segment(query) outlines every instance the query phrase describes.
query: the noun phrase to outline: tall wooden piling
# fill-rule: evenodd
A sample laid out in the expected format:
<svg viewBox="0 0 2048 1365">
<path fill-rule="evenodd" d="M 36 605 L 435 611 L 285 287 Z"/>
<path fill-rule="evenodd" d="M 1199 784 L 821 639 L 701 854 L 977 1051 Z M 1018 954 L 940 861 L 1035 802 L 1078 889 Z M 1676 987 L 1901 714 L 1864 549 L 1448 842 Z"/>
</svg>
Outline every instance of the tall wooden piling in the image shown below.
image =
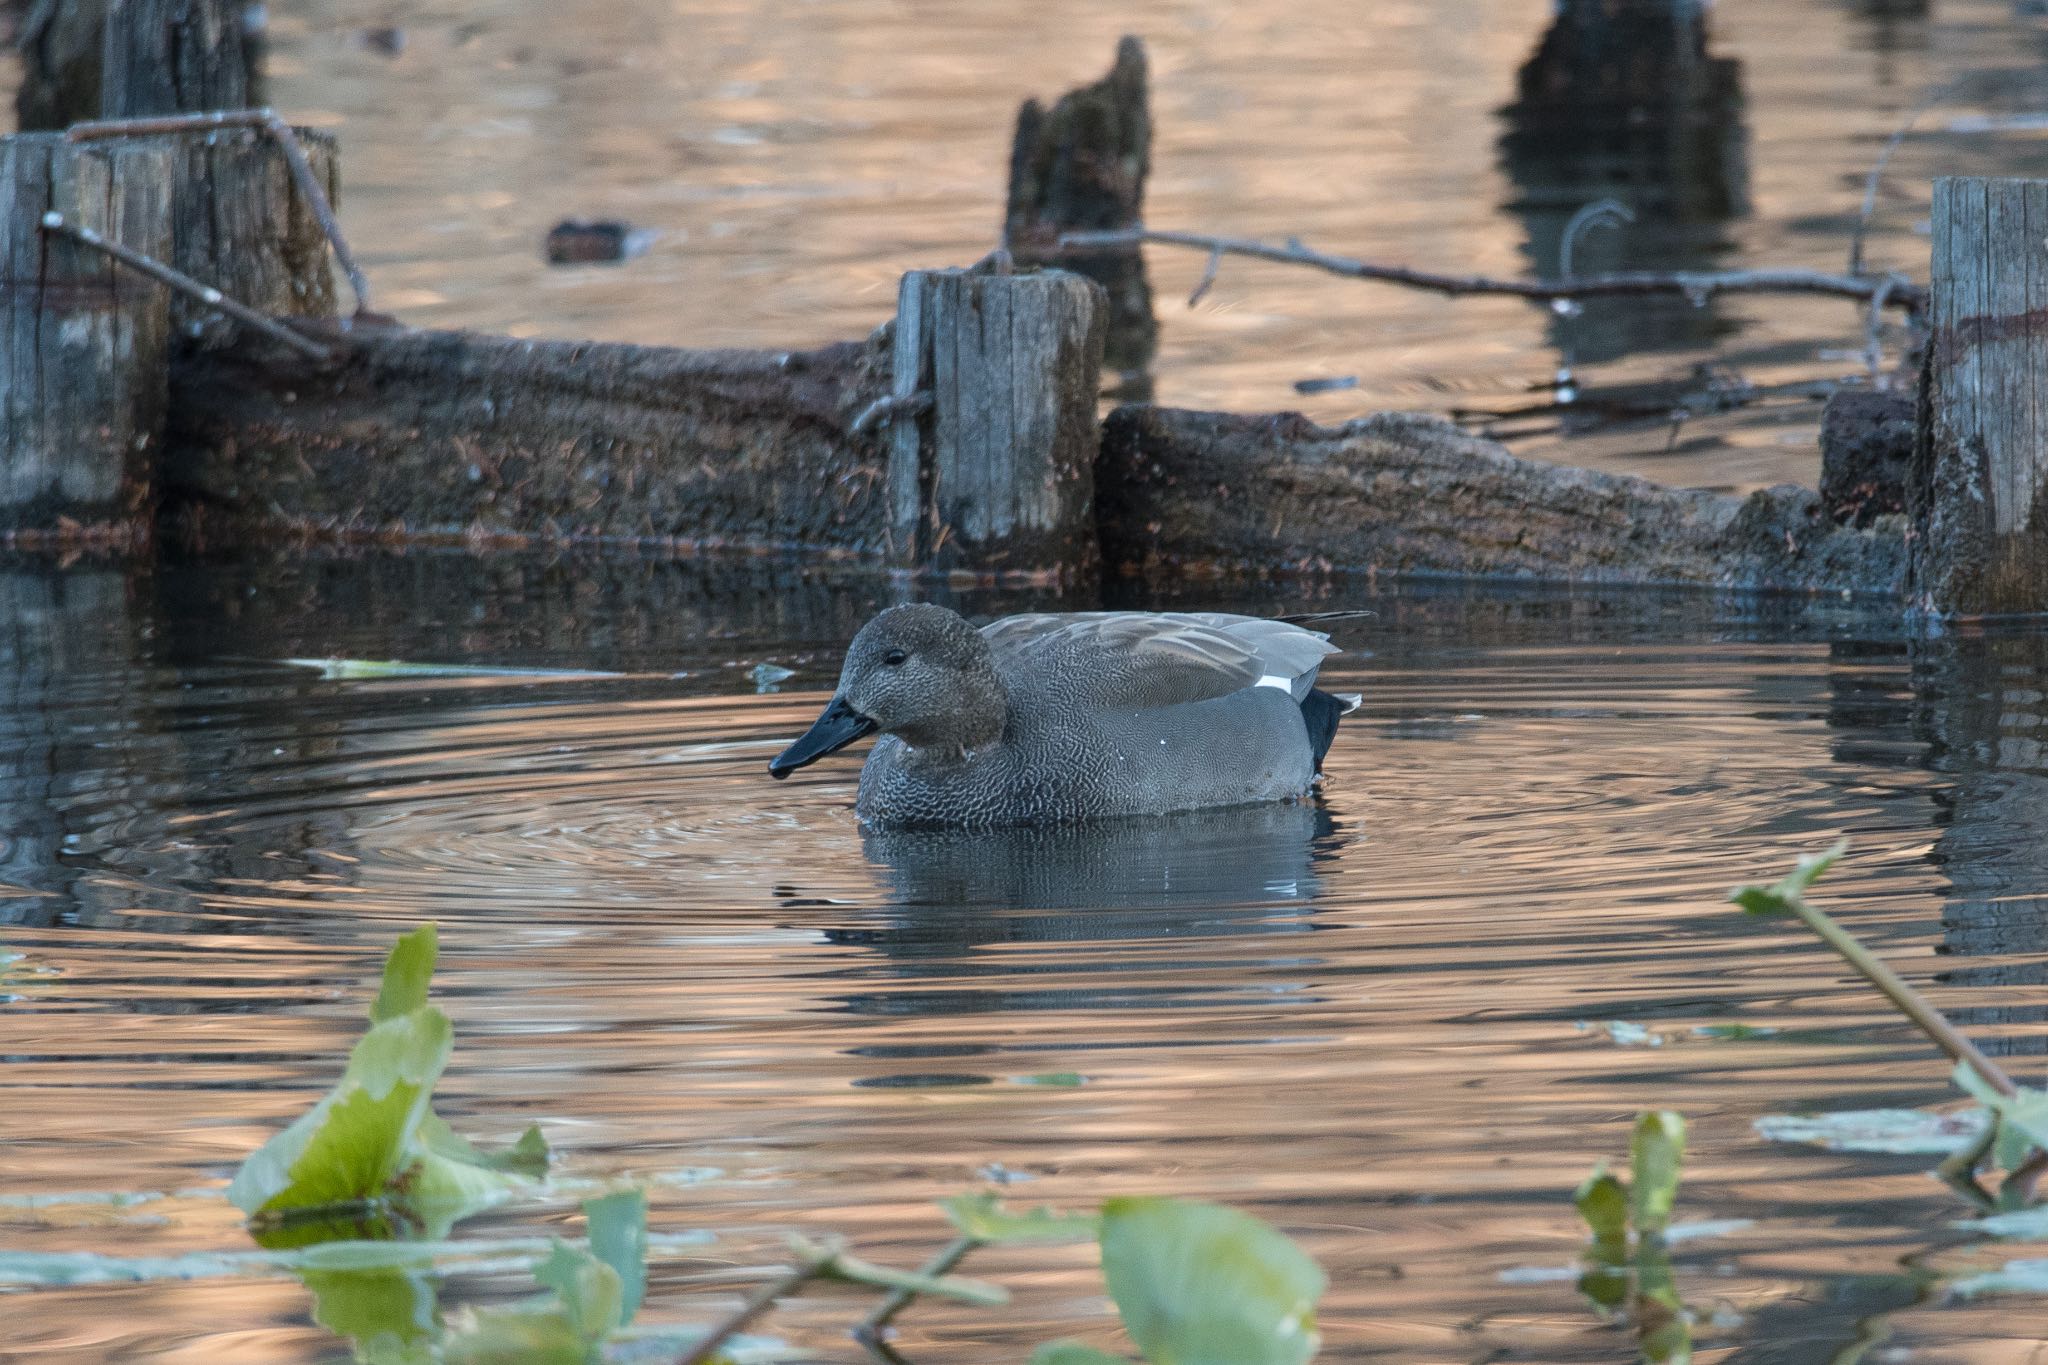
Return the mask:
<svg viewBox="0 0 2048 1365">
<path fill-rule="evenodd" d="M 147 542 L 153 451 L 163 428 L 167 369 L 168 301 L 163 286 L 117 268 L 103 256 L 41 229 L 47 212 L 157 257 L 169 254 L 169 150 L 152 146 L 80 146 L 56 134 L 25 134 L 0 139 L 0 537 L 11 543 L 112 547 Z"/>
<path fill-rule="evenodd" d="M 1140 38 L 1126 35 L 1119 43 L 1111 70 L 1100 80 L 1065 93 L 1048 108 L 1034 98 L 1023 102 L 1015 123 L 1004 225 L 1005 247 L 1023 264 L 1054 264 L 1094 280 L 1107 291 L 1109 310 L 1104 361 L 1121 378 L 1127 398 L 1149 397 L 1149 374 L 1157 353 L 1158 327 L 1142 252 L 1135 246 L 1082 251 L 1060 247 L 1060 236 L 1067 231 L 1128 229 L 1142 224 L 1144 187 L 1150 170 L 1151 128 L 1147 53 Z"/>
<path fill-rule="evenodd" d="M 1098 443 L 1097 408 L 1107 309 L 1102 289 L 1085 278 L 1059 270 L 1016 274 L 952 270 L 910 272 L 901 283 L 894 339 L 894 395 L 905 407 L 893 426 L 887 467 L 893 559 L 898 566 L 924 572 L 1055 573 L 1092 570 L 1096 555 L 1092 476 Z"/>
<path fill-rule="evenodd" d="M 1915 606 L 1942 616 L 2048 612 L 2048 501 L 2040 496 L 2048 468 L 2048 180 L 1946 176 L 1934 182 L 1931 284 L 1932 317 L 1918 446 L 1908 493 L 1913 522 L 1911 594 Z"/>
</svg>

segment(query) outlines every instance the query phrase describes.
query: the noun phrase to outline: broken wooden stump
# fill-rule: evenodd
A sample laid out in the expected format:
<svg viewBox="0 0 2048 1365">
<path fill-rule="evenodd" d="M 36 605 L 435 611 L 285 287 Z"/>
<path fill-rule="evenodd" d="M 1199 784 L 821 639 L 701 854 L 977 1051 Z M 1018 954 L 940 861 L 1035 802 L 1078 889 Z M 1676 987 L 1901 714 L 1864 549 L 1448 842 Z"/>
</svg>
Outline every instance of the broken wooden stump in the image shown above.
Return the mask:
<svg viewBox="0 0 2048 1365">
<path fill-rule="evenodd" d="M 1930 327 L 1921 435 L 1910 494 L 1914 531 L 1910 595 L 1914 606 L 1937 615 L 1989 615 L 2048 611 L 2048 517 L 2036 515 L 2043 480 L 2048 473 L 2048 267 L 2041 263 L 2044 226 L 2048 226 L 2048 181 L 1946 176 L 1934 181 Z"/>
<path fill-rule="evenodd" d="M 151 472 L 164 419 L 169 316 L 166 292 L 160 284 L 119 269 L 102 255 L 44 231 L 43 218 L 50 213 L 152 254 L 168 254 L 170 235 L 170 156 L 165 148 L 146 146 L 79 146 L 52 132 L 0 137 L 0 538 L 17 547 L 132 549 L 150 540 Z"/>
<path fill-rule="evenodd" d="M 238 127 L 202 132 L 153 135 L 144 141 L 166 145 L 174 159 L 175 188 L 172 200 L 172 266 L 266 315 L 289 318 L 334 318 L 339 310 L 324 228 L 294 179 L 284 151 L 260 128 Z M 172 297 L 172 327 L 180 340 L 211 346 L 226 345 L 234 325 L 198 301 L 179 295 Z M 332 136 L 301 128 L 295 133 L 330 205 L 339 201 L 338 157 Z"/>
<path fill-rule="evenodd" d="M 262 102 L 257 40 L 261 29 L 251 21 L 262 10 L 241 0 L 112 0 L 107 10 L 100 79 L 100 118 L 119 118 L 248 108 Z"/>
<path fill-rule="evenodd" d="M 854 418 L 887 390 L 887 356 L 876 343 L 849 343 L 807 352 L 697 351 L 382 328 L 357 324 L 331 366 L 287 354 L 255 338 L 175 357 L 162 477 L 174 524 L 200 547 L 254 540 L 446 544 L 485 548 L 588 543 L 678 552 L 804 550 L 882 558 L 889 545 L 883 434 L 853 435 Z"/>
<path fill-rule="evenodd" d="M 1061 248 L 1060 237 L 1070 231 L 1131 229 L 1142 225 L 1144 188 L 1150 166 L 1151 128 L 1146 51 L 1140 39 L 1129 35 L 1120 40 L 1112 70 L 1099 81 L 1066 93 L 1049 110 L 1032 98 L 1021 105 L 1014 130 L 1004 228 L 1004 245 L 1021 264 L 1054 264 L 1094 280 L 1106 290 L 1109 307 L 1104 363 L 1120 375 L 1130 396 L 1141 397 L 1157 354 L 1158 328 L 1143 257 L 1137 245 L 1091 249 Z"/>
<path fill-rule="evenodd" d="M 1337 571 L 1544 581 L 1888 594 L 1899 591 L 1905 550 L 1897 517 L 1866 531 L 1835 526 L 1811 490 L 1783 486 L 1741 498 L 1523 459 L 1434 417 L 1387 413 L 1325 429 L 1294 413 L 1258 417 L 1128 406 L 1106 418 L 1095 488 L 1105 568 L 1222 575 Z"/>
<path fill-rule="evenodd" d="M 977 271 L 910 271 L 901 282 L 892 346 L 892 397 L 900 407 L 891 427 L 887 477 L 893 564 L 914 571 L 1073 575 L 1091 572 L 1095 561 L 1094 473 L 1098 440 L 1097 406 L 1106 311 L 1100 287 L 1079 275 L 1051 270 L 1020 274 Z"/>
</svg>

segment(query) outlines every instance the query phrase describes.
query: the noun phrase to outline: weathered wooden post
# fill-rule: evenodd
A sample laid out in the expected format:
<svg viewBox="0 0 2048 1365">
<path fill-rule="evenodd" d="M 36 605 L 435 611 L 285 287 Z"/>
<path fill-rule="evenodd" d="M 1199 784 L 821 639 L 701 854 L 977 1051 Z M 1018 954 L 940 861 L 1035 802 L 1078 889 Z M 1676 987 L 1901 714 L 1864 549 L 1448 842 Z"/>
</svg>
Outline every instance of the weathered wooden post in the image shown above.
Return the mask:
<svg viewBox="0 0 2048 1365">
<path fill-rule="evenodd" d="M 1986 615 L 2048 611 L 2048 516 L 2040 516 L 2042 480 L 2048 473 L 2048 180 L 1946 176 L 1935 181 L 1932 214 L 1931 322 L 1918 444 L 1908 502 L 1913 524 L 1910 596 L 1915 607 L 1939 615 Z"/>
<path fill-rule="evenodd" d="M 170 157 L 168 149 L 148 145 L 84 146 L 47 132 L 0 138 L 0 535 L 19 545 L 42 539 L 58 546 L 146 544 L 154 448 L 164 426 L 169 304 L 162 285 L 119 269 L 103 256 L 41 230 L 47 212 L 154 256 L 167 256 L 170 239 Z"/>
<path fill-rule="evenodd" d="M 1150 166 L 1151 130 L 1147 55 L 1140 39 L 1129 35 L 1120 40 L 1112 69 L 1098 81 L 1065 93 L 1049 109 L 1033 98 L 1021 105 L 1015 124 L 1004 226 L 1004 245 L 1021 264 L 1054 264 L 1094 280 L 1108 292 L 1109 312 L 1104 363 L 1121 375 L 1125 397 L 1149 397 L 1149 374 L 1157 353 L 1158 327 L 1141 249 L 1135 245 L 1082 251 L 1060 247 L 1059 237 L 1068 231 L 1128 229 L 1142 225 L 1144 189 Z"/>
<path fill-rule="evenodd" d="M 899 405 L 887 465 L 893 562 L 899 567 L 925 572 L 1060 574 L 1093 571 L 1096 555 L 1092 476 L 1098 444 L 1097 408 L 1107 309 L 1100 286 L 1068 272 L 988 273 L 978 270 L 913 271 L 902 278 L 893 344 L 893 396 Z"/>
</svg>

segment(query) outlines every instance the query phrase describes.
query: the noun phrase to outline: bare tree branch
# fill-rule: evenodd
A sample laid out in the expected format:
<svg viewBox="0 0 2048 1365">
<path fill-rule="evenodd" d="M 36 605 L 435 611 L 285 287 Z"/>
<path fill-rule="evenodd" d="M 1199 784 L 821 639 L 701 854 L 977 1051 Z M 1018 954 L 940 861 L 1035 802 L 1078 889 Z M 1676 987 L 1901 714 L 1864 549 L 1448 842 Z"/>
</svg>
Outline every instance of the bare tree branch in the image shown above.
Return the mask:
<svg viewBox="0 0 2048 1365">
<path fill-rule="evenodd" d="M 322 362 L 332 360 L 332 352 L 325 346 L 280 324 L 274 319 L 146 255 L 108 240 L 95 230 L 69 222 L 60 213 L 47 211 L 41 219 L 42 230 L 69 238 L 163 284 Z"/>
<path fill-rule="evenodd" d="M 1454 275 L 1315 252 L 1294 238 L 1278 245 L 1260 240 L 1136 227 L 1131 229 L 1069 232 L 1060 237 L 1060 246 L 1079 249 L 1100 249 L 1148 244 L 1167 245 L 1309 267 L 1349 278 L 1370 280 L 1451 296 L 1483 294 L 1513 296 L 1543 302 L 1610 296 L 1677 295 L 1698 302 L 1722 293 L 1803 293 L 1867 301 L 1883 295 L 1886 305 L 1918 315 L 1926 305 L 1926 289 L 1897 275 L 1847 275 L 1801 269 L 1774 269 L 1720 272 L 1620 272 L 1551 280 L 1505 279 L 1474 275 Z"/>
<path fill-rule="evenodd" d="M 252 127 L 264 131 L 279 146 L 301 195 L 305 198 L 350 283 L 358 315 L 369 311 L 370 295 L 366 277 L 353 256 L 328 199 L 291 124 L 275 110 L 268 108 L 80 122 L 66 130 L 71 141 L 221 129 L 231 127 Z"/>
</svg>

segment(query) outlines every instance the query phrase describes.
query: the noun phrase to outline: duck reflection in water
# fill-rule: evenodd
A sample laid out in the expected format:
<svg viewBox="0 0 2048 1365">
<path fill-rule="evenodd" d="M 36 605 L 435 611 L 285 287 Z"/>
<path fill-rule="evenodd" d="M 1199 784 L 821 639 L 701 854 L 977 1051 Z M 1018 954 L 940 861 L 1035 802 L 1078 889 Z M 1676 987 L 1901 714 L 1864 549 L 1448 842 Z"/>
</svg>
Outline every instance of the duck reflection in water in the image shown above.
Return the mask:
<svg viewBox="0 0 2048 1365">
<path fill-rule="evenodd" d="M 994 943 L 1087 942 L 1305 932 L 1323 885 L 1322 872 L 1341 844 L 1338 824 L 1316 804 L 1273 804 L 1065 826 L 979 830 L 870 830 L 863 834 L 864 851 L 890 894 L 891 904 L 880 923 L 828 929 L 829 942 L 877 947 L 893 958 L 954 957 L 961 948 Z"/>
</svg>

